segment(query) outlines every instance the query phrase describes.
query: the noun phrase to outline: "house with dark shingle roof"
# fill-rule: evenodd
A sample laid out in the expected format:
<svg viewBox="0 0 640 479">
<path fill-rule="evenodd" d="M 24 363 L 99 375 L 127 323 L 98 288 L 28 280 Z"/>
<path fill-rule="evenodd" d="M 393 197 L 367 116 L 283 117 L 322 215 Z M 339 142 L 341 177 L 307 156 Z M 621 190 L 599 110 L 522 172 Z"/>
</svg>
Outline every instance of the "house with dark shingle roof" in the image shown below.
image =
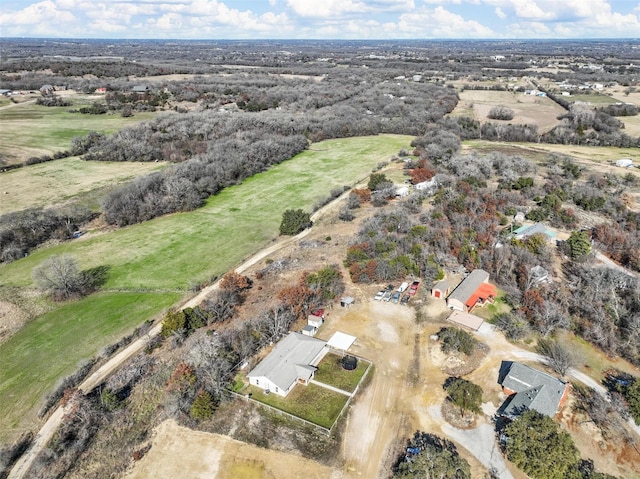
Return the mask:
<svg viewBox="0 0 640 479">
<path fill-rule="evenodd" d="M 327 352 L 326 342 L 297 332 L 292 332 L 277 344 L 270 354 L 261 361 L 248 375 L 250 384 L 284 397 L 299 383 L 306 385 L 313 379 L 318 364 Z"/>
<path fill-rule="evenodd" d="M 548 374 L 518 362 L 503 361 L 500 368 L 498 383 L 502 385 L 503 391 L 509 396 L 496 412 L 501 416 L 513 419 L 527 410 L 532 409 L 552 418 L 564 404 L 568 395 L 570 383 L 563 381 Z"/>
<path fill-rule="evenodd" d="M 469 274 L 453 291 L 447 298 L 447 306 L 452 309 L 464 312 L 471 312 L 477 305 L 481 305 L 487 302 L 492 302 L 497 295 L 497 291 L 496 287 L 488 282 L 489 278 L 489 273 L 481 269 L 476 269 Z"/>
</svg>

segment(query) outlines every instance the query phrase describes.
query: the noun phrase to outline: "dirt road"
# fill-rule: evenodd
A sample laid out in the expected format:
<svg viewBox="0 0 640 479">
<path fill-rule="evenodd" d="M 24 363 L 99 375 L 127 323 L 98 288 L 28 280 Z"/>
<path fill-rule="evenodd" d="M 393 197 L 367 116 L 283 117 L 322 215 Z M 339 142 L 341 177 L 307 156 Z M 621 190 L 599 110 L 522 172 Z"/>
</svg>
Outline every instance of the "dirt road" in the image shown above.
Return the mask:
<svg viewBox="0 0 640 479">
<path fill-rule="evenodd" d="M 81 383 L 79 389 L 87 394 L 100 384 L 126 361 L 143 350 L 151 339 L 160 333 L 162 325 L 158 323 L 144 336 L 138 339 L 116 354 Z M 31 446 L 16 463 L 9 474 L 8 479 L 23 479 L 25 475 L 35 458 L 46 445 L 60 425 L 64 414 L 60 406 L 49 417 L 36 436 L 35 440 Z M 238 273 L 242 273 L 266 257 L 298 241 L 307 235 L 312 230 L 308 229 L 295 236 L 283 238 L 252 256 L 235 269 Z M 204 289 L 195 296 L 183 304 L 181 308 L 194 307 L 198 305 L 214 290 L 219 287 L 219 281 Z M 335 208 L 335 201 L 321 209 L 312 216 L 312 221 Z"/>
</svg>

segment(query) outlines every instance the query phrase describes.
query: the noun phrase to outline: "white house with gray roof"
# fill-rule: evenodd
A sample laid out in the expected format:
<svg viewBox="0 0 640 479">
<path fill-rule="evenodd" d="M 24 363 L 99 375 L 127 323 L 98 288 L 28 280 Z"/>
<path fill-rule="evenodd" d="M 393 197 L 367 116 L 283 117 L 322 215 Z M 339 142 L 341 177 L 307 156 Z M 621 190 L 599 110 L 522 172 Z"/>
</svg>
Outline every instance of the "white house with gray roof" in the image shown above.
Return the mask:
<svg viewBox="0 0 640 479">
<path fill-rule="evenodd" d="M 328 351 L 326 342 L 297 332 L 292 332 L 278 343 L 270 354 L 261 361 L 248 375 L 250 384 L 284 397 L 290 392 L 297 383 L 307 385 L 314 376 L 318 364 Z"/>
<path fill-rule="evenodd" d="M 567 398 L 570 384 L 543 372 L 518 362 L 503 361 L 499 373 L 498 383 L 502 385 L 503 391 L 509 396 L 498 410 L 499 415 L 512 419 L 518 416 L 527 410 L 533 409 L 544 415 L 554 417 Z"/>
</svg>

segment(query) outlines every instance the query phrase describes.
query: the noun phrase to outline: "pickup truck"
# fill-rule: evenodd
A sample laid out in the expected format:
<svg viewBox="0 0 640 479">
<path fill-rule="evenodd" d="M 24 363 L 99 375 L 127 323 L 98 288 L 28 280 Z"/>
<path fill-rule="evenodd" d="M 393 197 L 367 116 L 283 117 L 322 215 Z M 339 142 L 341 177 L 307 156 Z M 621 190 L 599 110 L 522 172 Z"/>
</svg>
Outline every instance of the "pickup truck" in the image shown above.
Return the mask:
<svg viewBox="0 0 640 479">
<path fill-rule="evenodd" d="M 411 295 L 415 295 L 420 284 L 420 282 L 418 281 L 414 281 L 409 289 L 408 294 Z"/>
</svg>

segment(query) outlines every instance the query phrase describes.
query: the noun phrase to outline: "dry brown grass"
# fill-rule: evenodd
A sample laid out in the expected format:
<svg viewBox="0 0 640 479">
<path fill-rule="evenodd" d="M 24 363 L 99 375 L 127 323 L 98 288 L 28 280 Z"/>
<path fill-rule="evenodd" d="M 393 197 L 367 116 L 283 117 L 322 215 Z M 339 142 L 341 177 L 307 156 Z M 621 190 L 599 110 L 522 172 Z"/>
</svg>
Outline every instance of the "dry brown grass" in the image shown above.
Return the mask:
<svg viewBox="0 0 640 479">
<path fill-rule="evenodd" d="M 513 92 L 503 91 L 466 90 L 459 93 L 460 100 L 452 115 L 463 115 L 471 116 L 482 123 L 495 120 L 490 120 L 486 117 L 494 106 L 504 106 L 514 111 L 514 118 L 506 123 L 536 125 L 540 132 L 548 131 L 559 123 L 557 117 L 565 113 L 564 109 L 547 97 L 537 97 Z M 472 111 L 473 115 L 468 114 Z"/>
</svg>

